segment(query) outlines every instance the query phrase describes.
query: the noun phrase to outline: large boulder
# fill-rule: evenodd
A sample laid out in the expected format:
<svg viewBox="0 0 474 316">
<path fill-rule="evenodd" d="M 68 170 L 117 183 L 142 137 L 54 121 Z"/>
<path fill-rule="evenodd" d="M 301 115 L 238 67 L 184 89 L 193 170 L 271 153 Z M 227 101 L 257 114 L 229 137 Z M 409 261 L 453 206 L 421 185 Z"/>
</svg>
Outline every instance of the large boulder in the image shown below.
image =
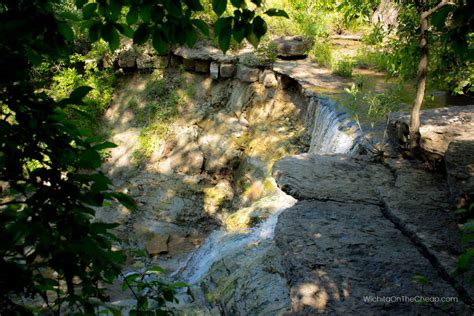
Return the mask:
<svg viewBox="0 0 474 316">
<path fill-rule="evenodd" d="M 308 50 L 312 47 L 312 41 L 302 36 L 284 36 L 286 37 L 281 37 L 274 40 L 273 43 L 275 44 L 277 51 L 279 57 L 288 58 L 296 58 L 298 57 L 305 58 Z"/>
<path fill-rule="evenodd" d="M 469 205 L 469 203 L 473 201 L 474 193 L 474 141 L 452 141 L 449 145 L 445 155 L 445 163 L 447 175 L 447 179 L 452 200 L 456 205 L 458 207 L 465 207 Z"/>
</svg>

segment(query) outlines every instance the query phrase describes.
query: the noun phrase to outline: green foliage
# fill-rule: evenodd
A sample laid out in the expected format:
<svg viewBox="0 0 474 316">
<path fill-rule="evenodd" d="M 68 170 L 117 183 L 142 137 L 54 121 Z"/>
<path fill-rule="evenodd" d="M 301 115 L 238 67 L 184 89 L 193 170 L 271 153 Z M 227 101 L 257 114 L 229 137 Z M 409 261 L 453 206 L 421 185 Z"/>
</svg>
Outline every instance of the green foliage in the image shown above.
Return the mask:
<svg viewBox="0 0 474 316">
<path fill-rule="evenodd" d="M 316 40 L 310 52 L 311 57 L 313 57 L 313 60 L 321 66 L 330 67 L 333 61 L 331 44 L 326 41 L 318 40 Z"/>
<path fill-rule="evenodd" d="M 91 109 L 100 111 L 104 109 L 111 95 L 110 74 L 100 73 L 96 64 L 83 61 L 82 49 L 102 39 L 113 52 L 120 44 L 120 36 L 132 37 L 137 44 L 150 40 L 159 53 L 165 52 L 170 45 L 176 44 L 193 46 L 198 32 L 207 33 L 205 25 L 194 19 L 193 14 L 204 9 L 199 0 L 167 1 L 163 3 L 121 0 L 100 1 L 70 0 L 52 0 L 30 1 L 4 0 L 0 6 L 0 49 L 5 53 L 0 61 L 0 180 L 8 187 L 0 202 L 0 222 L 2 229 L 0 237 L 0 315 L 32 314 L 31 308 L 23 303 L 23 298 L 41 298 L 49 314 L 59 314 L 62 306 L 67 304 L 71 312 L 79 314 L 93 314 L 95 306 L 89 298 L 105 299 L 103 284 L 112 282 L 120 272 L 124 255 L 111 247 L 118 241 L 111 231 L 116 225 L 94 222 L 95 209 L 114 199 L 127 207 L 134 208 L 135 202 L 127 195 L 112 191 L 110 180 L 98 170 L 102 162 L 99 151 L 112 145 L 101 141 L 83 128 L 77 128 L 68 117 L 70 110 L 88 116 Z M 228 49 L 230 36 L 240 43 L 245 37 L 255 46 L 266 31 L 266 22 L 242 1 L 230 1 L 235 8 L 232 15 L 219 18 L 214 28 L 221 47 L 224 51 Z M 173 290 L 160 283 L 153 283 L 148 290 L 162 291 L 162 299 L 172 298 Z M 214 1 L 214 11 L 220 15 L 226 1 Z M 285 16 L 281 11 L 265 11 L 268 16 Z M 76 47 L 80 55 L 72 55 L 76 60 L 67 60 Z M 251 0 L 259 8 L 262 1 Z M 76 66 L 82 62 L 86 63 L 85 69 Z M 48 76 L 54 72 L 51 86 Z M 160 296 L 155 296 L 156 301 L 160 304 Z M 86 37 L 90 42 L 83 46 Z"/>
<path fill-rule="evenodd" d="M 339 15 L 335 10 L 335 4 L 331 1 L 296 0 L 286 0 L 282 1 L 279 1 L 281 6 L 285 8 L 289 20 L 283 20 L 276 19 L 268 21 L 269 23 L 272 34 L 283 35 L 304 35 L 308 37 L 326 37 L 332 30 L 335 25 L 338 25 Z M 273 13 L 273 10 L 270 9 L 269 11 Z"/>
<path fill-rule="evenodd" d="M 463 226 L 461 234 L 461 240 L 463 244 L 468 246 L 464 251 L 458 258 L 457 268 L 454 275 L 461 275 L 467 278 L 468 283 L 470 287 L 474 287 L 474 274 L 472 270 L 472 258 L 474 258 L 474 247 L 472 247 L 472 242 L 474 239 L 474 219 L 472 219 L 474 210 L 474 203 L 471 203 L 468 208 L 464 209 L 458 209 L 456 213 L 468 218 L 467 222 Z"/>
<path fill-rule="evenodd" d="M 342 59 L 332 64 L 332 73 L 342 77 L 348 78 L 352 77 L 353 66 L 354 64 L 352 60 L 348 59 Z"/>
<path fill-rule="evenodd" d="M 448 5 L 431 15 L 429 19 L 430 27 L 428 31 L 429 59 L 428 74 L 432 80 L 439 88 L 447 89 L 456 94 L 472 92 L 474 76 L 472 74 L 472 61 L 474 57 L 472 46 L 474 42 L 474 19 L 471 13 L 474 8 L 472 1 L 454 1 L 455 5 Z M 404 79 L 412 79 L 416 77 L 420 53 L 418 40 L 419 24 L 419 12 L 414 2 L 402 2 L 399 7 L 398 26 L 396 30 L 383 28 L 377 25 L 373 26 L 372 33 L 365 37 L 365 42 L 376 49 L 368 52 L 365 50 L 358 55 L 356 59 L 358 64 L 385 71 L 391 75 Z M 346 3 L 353 6 L 352 10 L 357 11 L 359 0 L 351 0 Z M 425 2 L 422 10 L 427 10 L 440 1 L 436 2 Z"/>
<path fill-rule="evenodd" d="M 162 315 L 171 314 L 172 310 L 167 307 L 166 303 L 180 303 L 176 296 L 176 289 L 188 287 L 188 285 L 181 282 L 169 283 L 161 279 L 160 276 L 164 271 L 160 266 L 153 266 L 142 272 L 131 272 L 123 276 L 123 282 L 122 286 L 123 290 L 130 290 L 133 294 L 136 300 L 135 308 L 130 311 L 130 315 L 143 315 L 148 312 L 154 315 Z"/>
<path fill-rule="evenodd" d="M 117 239 L 108 231 L 117 225 L 93 222 L 94 207 L 100 207 L 107 201 L 116 200 L 131 208 L 136 208 L 133 200 L 125 198 L 122 194 L 113 192 L 111 188 L 112 182 L 102 173 L 94 170 L 101 165 L 100 150 L 114 145 L 89 137 L 86 131 L 80 130 L 67 120 L 64 111 L 71 103 L 83 104 L 82 99 L 91 90 L 81 86 L 73 91 L 69 98 L 56 102 L 50 99 L 43 93 L 28 93 L 24 87 L 21 94 L 15 94 L 19 86 L 1 95 L 0 102 L 8 106 L 8 111 L 3 110 L 0 117 L 2 153 L 1 180 L 9 182 L 9 189 L 1 205 L 0 221 L 3 228 L 0 246 L 3 294 L 0 298 L 2 302 L 0 310 L 4 312 L 23 309 L 11 298 L 12 294 L 42 297 L 50 310 L 59 310 L 62 303 L 78 304 L 86 311 L 91 309 L 88 298 L 94 296 L 102 297 L 104 291 L 100 286 L 101 282 L 111 283 L 120 270 L 120 265 L 124 258 L 121 252 L 111 250 Z M 52 294 L 55 299 L 48 299 Z"/>
<path fill-rule="evenodd" d="M 265 41 L 260 43 L 254 53 L 247 55 L 243 57 L 241 62 L 246 65 L 251 67 L 260 66 L 270 66 L 276 61 L 278 54 L 276 44 L 269 41 Z"/>
<path fill-rule="evenodd" d="M 373 128 L 377 122 L 388 119 L 388 115 L 392 112 L 399 110 L 400 104 L 399 100 L 400 86 L 393 86 L 383 93 L 374 93 L 370 91 L 365 93 L 360 91 L 357 85 L 354 84 L 349 88 L 344 89 L 350 96 L 350 102 L 346 105 L 349 110 L 349 113 L 358 124 L 361 129 L 361 121 L 370 123 L 371 127 Z"/>
<path fill-rule="evenodd" d="M 138 146 L 133 154 L 133 160 L 138 166 L 148 158 L 150 158 L 152 154 L 159 146 L 170 131 L 169 127 L 177 118 L 179 113 L 178 108 L 182 105 L 183 101 L 181 97 L 176 93 L 176 88 L 180 85 L 181 81 L 179 74 L 167 77 L 151 75 L 156 78 L 149 81 L 145 89 L 137 98 L 144 102 L 144 106 L 137 114 L 137 123 L 141 126 L 141 130 L 139 138 Z M 133 108 L 136 99 L 130 104 Z"/>
</svg>

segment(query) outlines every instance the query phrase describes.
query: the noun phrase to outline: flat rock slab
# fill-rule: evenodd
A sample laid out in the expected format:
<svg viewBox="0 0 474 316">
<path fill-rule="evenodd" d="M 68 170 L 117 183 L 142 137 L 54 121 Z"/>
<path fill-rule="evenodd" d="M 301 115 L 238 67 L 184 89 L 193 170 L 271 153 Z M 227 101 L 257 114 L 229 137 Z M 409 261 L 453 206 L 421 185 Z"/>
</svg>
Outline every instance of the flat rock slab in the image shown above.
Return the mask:
<svg viewBox="0 0 474 316">
<path fill-rule="evenodd" d="M 303 60 L 288 61 L 284 60 L 276 60 L 273 65 L 273 69 L 276 73 L 288 76 L 298 82 L 303 88 L 306 94 L 310 95 L 314 94 L 314 95 L 328 92 L 341 91 L 350 86 L 351 81 L 334 75 L 332 74 L 330 69 L 320 67 L 311 61 Z"/>
<path fill-rule="evenodd" d="M 466 106 L 455 106 L 421 111 L 420 117 L 421 125 L 420 129 L 421 139 L 421 147 L 425 152 L 439 158 L 443 157 L 448 147 L 449 143 L 455 140 L 469 140 L 474 141 L 474 105 L 468 105 Z M 408 137 L 410 116 L 408 113 L 392 113 L 389 125 L 389 136 L 392 141 L 397 144 L 405 145 Z"/>
<path fill-rule="evenodd" d="M 290 289 L 293 310 L 288 314 L 307 315 L 320 314 L 339 315 L 399 315 L 444 314 L 430 305 L 411 303 L 389 302 L 364 302 L 364 297 L 414 297 L 418 296 L 433 297 L 456 297 L 457 293 L 437 275 L 436 271 L 411 242 L 384 217 L 379 206 L 347 203 L 311 201 L 302 201 L 281 214 L 276 229 L 275 240 L 282 253 L 283 265 Z M 464 303 L 456 303 L 450 307 L 458 314 L 469 314 Z M 416 275 L 422 275 L 431 283 L 423 288 L 413 280 Z M 441 308 L 441 304 L 435 306 Z"/>
<path fill-rule="evenodd" d="M 237 57 L 230 55 L 224 55 L 221 50 L 215 47 L 209 46 L 203 46 L 201 47 L 192 48 L 184 47 L 180 47 L 174 50 L 173 53 L 178 56 L 180 56 L 186 59 L 193 60 L 201 60 L 212 61 L 225 62 L 229 62 L 236 61 Z"/>
<path fill-rule="evenodd" d="M 440 272 L 439 279 L 459 286 L 459 292 L 465 301 L 469 301 L 474 296 L 474 292 L 463 285 L 462 279 L 451 276 L 457 266 L 457 258 L 462 250 L 459 238 L 459 230 L 456 217 L 449 204 L 449 190 L 443 175 L 426 170 L 422 163 L 404 160 L 387 160 L 385 164 L 372 163 L 362 159 L 356 159 L 343 155 L 314 155 L 304 154 L 282 158 L 274 164 L 273 174 L 280 188 L 289 194 L 301 200 L 315 200 L 321 202 L 341 203 L 343 213 L 344 207 L 357 204 L 353 211 L 359 213 L 375 207 L 385 216 L 385 221 L 391 225 L 396 224 L 399 231 L 410 238 L 413 247 L 421 250 L 431 262 L 433 267 Z M 333 218 L 338 219 L 338 208 L 333 208 Z M 308 228 L 315 224 L 311 221 L 307 221 Z M 356 227 L 359 222 L 353 222 Z"/>
<path fill-rule="evenodd" d="M 273 168 L 273 175 L 281 189 L 287 193 L 299 199 L 309 199 L 326 200 L 344 202 L 355 202 L 380 205 L 382 202 L 378 196 L 377 191 L 377 187 L 384 185 L 392 178 L 390 171 L 381 165 L 368 163 L 364 161 L 357 161 L 345 155 L 320 155 L 303 154 L 299 155 L 286 157 L 276 162 Z"/>
</svg>

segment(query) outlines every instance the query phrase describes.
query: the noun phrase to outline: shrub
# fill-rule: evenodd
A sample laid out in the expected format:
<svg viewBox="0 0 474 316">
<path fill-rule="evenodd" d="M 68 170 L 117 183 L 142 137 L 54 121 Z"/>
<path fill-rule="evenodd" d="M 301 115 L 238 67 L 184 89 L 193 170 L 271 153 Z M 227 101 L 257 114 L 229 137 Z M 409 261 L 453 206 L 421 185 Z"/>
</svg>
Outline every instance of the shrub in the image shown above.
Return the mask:
<svg viewBox="0 0 474 316">
<path fill-rule="evenodd" d="M 352 77 L 353 65 L 353 60 L 343 59 L 332 64 L 332 73 L 339 76 L 343 77 L 348 78 Z"/>
<path fill-rule="evenodd" d="M 310 55 L 316 63 L 317 63 L 321 66 L 330 67 L 332 63 L 332 47 L 330 43 L 322 41 L 323 40 L 316 40 L 310 52 Z"/>
</svg>

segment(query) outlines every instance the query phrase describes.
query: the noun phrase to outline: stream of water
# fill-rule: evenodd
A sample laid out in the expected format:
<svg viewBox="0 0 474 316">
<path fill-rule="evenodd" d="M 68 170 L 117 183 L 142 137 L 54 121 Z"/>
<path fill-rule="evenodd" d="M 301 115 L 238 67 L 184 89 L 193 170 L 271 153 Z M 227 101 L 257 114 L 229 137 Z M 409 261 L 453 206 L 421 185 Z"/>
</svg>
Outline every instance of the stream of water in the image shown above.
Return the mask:
<svg viewBox="0 0 474 316">
<path fill-rule="evenodd" d="M 286 209 L 294 205 L 298 201 L 278 189 L 275 193 L 266 199 L 273 205 L 278 203 L 278 208 L 263 222 L 258 226 L 239 232 L 220 230 L 213 232 L 198 249 L 191 253 L 186 261 L 173 275 L 179 279 L 191 285 L 198 284 L 206 275 L 215 263 L 252 245 L 267 240 L 272 240 L 279 215 Z M 308 106 L 312 129 L 310 152 L 315 154 L 350 153 L 355 152 L 359 133 L 346 118 L 346 114 L 336 111 L 337 104 L 326 98 L 312 98 Z M 265 203 L 260 207 L 265 208 Z"/>
</svg>

